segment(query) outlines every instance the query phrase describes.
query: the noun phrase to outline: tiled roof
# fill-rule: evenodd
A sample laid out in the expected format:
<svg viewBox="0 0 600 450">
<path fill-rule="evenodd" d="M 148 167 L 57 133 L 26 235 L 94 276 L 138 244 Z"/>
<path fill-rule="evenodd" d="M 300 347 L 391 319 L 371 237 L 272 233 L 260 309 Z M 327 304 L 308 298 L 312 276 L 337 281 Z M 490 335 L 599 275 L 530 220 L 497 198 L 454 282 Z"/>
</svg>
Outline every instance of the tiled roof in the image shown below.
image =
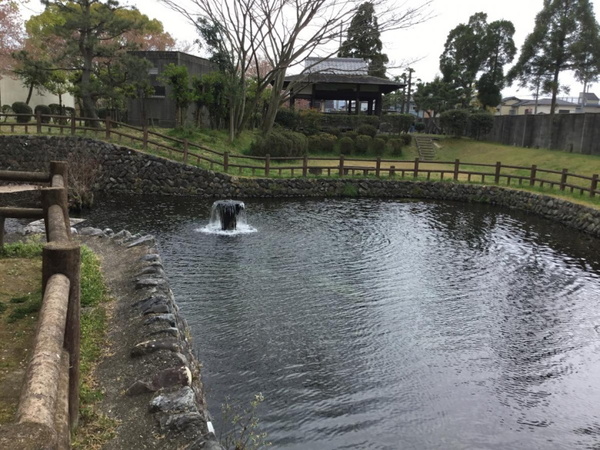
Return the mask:
<svg viewBox="0 0 600 450">
<path fill-rule="evenodd" d="M 312 73 L 326 73 L 352 75 L 368 75 L 368 63 L 366 60 L 358 58 L 331 58 L 324 60 L 320 60 L 323 58 L 313 57 L 308 57 L 305 62 L 305 71 Z"/>
<path fill-rule="evenodd" d="M 536 104 L 536 100 L 524 100 L 517 104 L 513 105 L 513 107 L 520 106 L 529 106 L 529 105 L 533 106 Z M 557 106 L 570 106 L 577 107 L 578 105 L 574 103 L 558 99 L 557 98 L 556 103 Z M 551 99 L 537 99 L 537 106 L 551 105 Z"/>
</svg>

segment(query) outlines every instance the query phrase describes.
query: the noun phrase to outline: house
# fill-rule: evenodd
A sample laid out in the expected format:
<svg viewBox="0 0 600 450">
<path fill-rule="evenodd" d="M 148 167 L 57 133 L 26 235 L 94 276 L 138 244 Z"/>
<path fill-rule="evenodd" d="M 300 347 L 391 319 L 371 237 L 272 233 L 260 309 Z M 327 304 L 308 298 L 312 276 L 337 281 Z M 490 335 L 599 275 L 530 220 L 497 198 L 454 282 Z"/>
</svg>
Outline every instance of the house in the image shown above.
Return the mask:
<svg viewBox="0 0 600 450">
<path fill-rule="evenodd" d="M 541 114 L 550 114 L 551 106 L 551 99 L 546 98 L 535 100 L 522 100 L 516 97 L 509 97 L 502 100 L 501 104 L 497 108 L 496 115 L 518 115 Z M 564 99 L 557 99 L 555 112 L 559 114 L 568 114 L 584 112 L 581 108 L 581 105 Z"/>
<path fill-rule="evenodd" d="M 361 110 L 370 115 L 382 115 L 382 95 L 404 87 L 404 84 L 386 79 L 368 75 L 368 63 L 365 59 L 353 58 L 333 58 L 325 59 L 313 57 L 306 59 L 302 74 L 286 76 L 283 88 L 289 90 L 289 105 L 293 109 L 297 100 L 308 100 L 310 107 L 319 109 L 323 112 L 331 112 L 343 107 L 344 112 L 358 114 Z"/>
<path fill-rule="evenodd" d="M 154 89 L 153 94 L 144 99 L 131 99 L 128 103 L 128 122 L 133 125 L 141 126 L 145 123 L 168 128 L 176 126 L 176 107 L 175 102 L 170 95 L 172 89 L 160 80 L 160 75 L 168 64 L 182 65 L 186 67 L 190 76 L 198 76 L 218 70 L 215 64 L 207 59 L 176 51 L 135 51 L 130 53 L 146 59 L 152 64 L 149 70 L 150 79 Z M 188 112 L 191 121 L 193 113 L 193 107 Z"/>
<path fill-rule="evenodd" d="M 25 102 L 29 92 L 29 88 L 25 86 L 19 78 L 8 75 L 3 75 L 0 79 L 0 105 L 11 105 L 15 102 Z M 33 109 L 38 105 L 49 105 L 54 103 L 59 104 L 59 97 L 44 89 L 38 90 L 34 88 L 29 104 Z M 62 106 L 75 107 L 75 101 L 71 94 L 67 93 L 61 96 Z"/>
</svg>

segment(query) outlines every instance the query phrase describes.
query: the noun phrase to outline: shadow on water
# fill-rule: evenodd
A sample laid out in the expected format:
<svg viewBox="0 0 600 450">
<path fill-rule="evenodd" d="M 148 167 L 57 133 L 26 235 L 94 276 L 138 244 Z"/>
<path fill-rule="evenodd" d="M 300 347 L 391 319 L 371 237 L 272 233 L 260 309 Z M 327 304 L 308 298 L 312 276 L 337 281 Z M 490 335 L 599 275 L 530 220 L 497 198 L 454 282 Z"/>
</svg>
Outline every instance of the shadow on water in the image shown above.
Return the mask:
<svg viewBox="0 0 600 450">
<path fill-rule="evenodd" d="M 88 218 L 91 225 L 155 234 L 177 299 L 193 330 L 195 343 L 204 365 L 204 379 L 210 407 L 220 427 L 219 407 L 227 394 L 238 403 L 247 403 L 259 391 L 267 398 L 259 413 L 274 448 L 317 449 L 582 448 L 598 445 L 600 389 L 594 375 L 600 371 L 600 350 L 597 331 L 600 327 L 600 257 L 598 240 L 551 222 L 522 213 L 483 205 L 362 199 L 277 201 L 246 200 L 247 221 L 258 233 L 223 236 L 197 232 L 209 222 L 211 202 L 191 198 L 125 197 L 102 200 Z"/>
</svg>

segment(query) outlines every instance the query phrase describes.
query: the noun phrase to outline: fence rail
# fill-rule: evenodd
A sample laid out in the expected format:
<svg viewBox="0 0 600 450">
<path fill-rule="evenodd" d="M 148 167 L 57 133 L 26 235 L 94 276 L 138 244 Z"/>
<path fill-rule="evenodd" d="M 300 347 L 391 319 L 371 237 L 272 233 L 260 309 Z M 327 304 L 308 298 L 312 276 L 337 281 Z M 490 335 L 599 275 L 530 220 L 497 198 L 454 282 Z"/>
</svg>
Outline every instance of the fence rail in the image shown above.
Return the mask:
<svg viewBox="0 0 600 450">
<path fill-rule="evenodd" d="M 499 162 L 492 164 L 465 162 L 459 160 L 451 161 L 424 161 L 417 158 L 413 160 L 349 158 L 342 155 L 338 157 L 284 157 L 233 155 L 228 152 L 219 152 L 201 145 L 153 131 L 147 127 L 139 128 L 109 119 L 96 119 L 81 117 L 36 114 L 35 122 L 20 124 L 8 121 L 9 117 L 16 119 L 22 115 L 10 114 L 0 114 L 0 131 L 7 128 L 14 132 L 19 126 L 26 134 L 31 127 L 38 133 L 55 130 L 62 134 L 93 133 L 108 140 L 119 140 L 128 139 L 132 144 L 137 143 L 146 151 L 155 150 L 187 164 L 195 164 L 201 167 L 240 175 L 269 177 L 276 176 L 301 177 L 336 176 L 343 177 L 347 176 L 409 178 L 425 178 L 429 180 L 450 180 L 512 186 L 548 187 L 562 191 L 576 192 L 594 197 L 598 194 L 598 173 L 590 176 L 572 173 L 568 169 L 556 170 L 539 168 L 535 165 L 529 166 L 506 165 Z"/>
<path fill-rule="evenodd" d="M 33 352 L 25 376 L 24 385 L 17 410 L 16 423 L 3 427 L 0 442 L 0 448 L 49 448 L 68 449 L 70 445 L 70 432 L 77 426 L 79 405 L 80 327 L 80 246 L 71 240 L 67 198 L 68 182 L 68 168 L 66 162 L 50 162 L 50 173 L 0 171 L 0 180 L 15 182 L 44 182 L 49 185 L 40 189 L 42 208 L 29 208 L 7 207 L 0 208 L 0 248 L 3 244 L 4 223 L 5 217 L 22 218 L 44 218 L 48 244 L 43 247 L 42 260 L 42 278 L 43 298 Z"/>
</svg>

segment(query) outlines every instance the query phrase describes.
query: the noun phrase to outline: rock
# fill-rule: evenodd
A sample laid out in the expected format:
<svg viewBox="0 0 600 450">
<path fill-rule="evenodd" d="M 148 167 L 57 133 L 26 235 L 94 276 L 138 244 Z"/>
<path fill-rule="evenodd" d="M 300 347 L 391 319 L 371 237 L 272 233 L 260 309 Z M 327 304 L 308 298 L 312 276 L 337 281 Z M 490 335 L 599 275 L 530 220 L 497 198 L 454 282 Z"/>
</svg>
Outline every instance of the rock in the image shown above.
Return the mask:
<svg viewBox="0 0 600 450">
<path fill-rule="evenodd" d="M 156 390 L 169 387 L 180 386 L 190 386 L 192 382 L 192 373 L 186 366 L 181 366 L 177 368 L 171 368 L 163 370 L 154 376 L 151 382 L 151 386 Z"/>
<path fill-rule="evenodd" d="M 198 429 L 204 425 L 204 418 L 199 412 L 192 412 L 190 413 L 184 413 L 172 415 L 165 415 L 159 418 L 159 424 L 162 430 L 181 432 L 191 429 L 197 432 Z"/>
<path fill-rule="evenodd" d="M 167 328 L 160 330 L 154 331 L 148 334 L 148 337 L 157 336 L 162 334 L 168 336 L 178 338 L 180 335 L 179 329 L 174 327 L 169 327 L 171 328 Z"/>
<path fill-rule="evenodd" d="M 86 227 L 79 229 L 79 235 L 92 236 L 99 236 L 104 235 L 104 232 L 100 229 L 92 227 Z"/>
<path fill-rule="evenodd" d="M 195 394 L 191 387 L 186 386 L 177 391 L 161 394 L 154 397 L 150 403 L 150 409 L 153 413 L 157 411 L 170 413 L 177 412 L 198 412 L 198 408 L 196 404 Z"/>
<path fill-rule="evenodd" d="M 160 340 L 151 340 L 143 342 L 138 344 L 131 350 L 130 354 L 132 357 L 136 357 L 145 355 L 156 352 L 156 351 L 165 350 L 177 353 L 181 351 L 181 346 L 174 340 Z"/>
<path fill-rule="evenodd" d="M 147 288 L 162 286 L 166 285 L 167 283 L 166 279 L 162 278 L 139 278 L 136 282 L 136 289 L 140 289 Z"/>
<path fill-rule="evenodd" d="M 153 253 L 149 254 L 147 254 L 141 257 L 141 261 L 148 262 L 160 262 L 162 265 L 162 261 L 160 255 Z"/>
<path fill-rule="evenodd" d="M 125 391 L 125 395 L 131 396 L 138 395 L 155 391 L 150 383 L 137 380 Z"/>
<path fill-rule="evenodd" d="M 149 325 L 151 324 L 163 322 L 169 324 L 170 327 L 176 327 L 176 322 L 175 315 L 173 314 L 163 314 L 159 315 L 153 316 L 145 320 L 144 325 Z"/>
</svg>

